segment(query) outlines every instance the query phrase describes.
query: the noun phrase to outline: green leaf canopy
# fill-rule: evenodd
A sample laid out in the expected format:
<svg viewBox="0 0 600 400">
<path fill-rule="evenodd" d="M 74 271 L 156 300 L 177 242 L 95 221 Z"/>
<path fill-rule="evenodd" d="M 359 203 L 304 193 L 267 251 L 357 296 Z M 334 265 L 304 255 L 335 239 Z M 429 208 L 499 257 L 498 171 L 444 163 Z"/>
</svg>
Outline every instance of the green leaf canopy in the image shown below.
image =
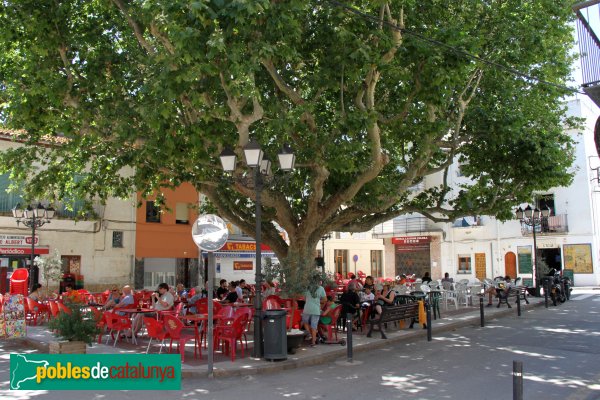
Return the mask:
<svg viewBox="0 0 600 400">
<path fill-rule="evenodd" d="M 572 37 L 570 1 L 476 1 L 354 0 L 341 3 L 323 0 L 98 0 L 84 1 L 6 0 L 0 12 L 0 119 L 6 128 L 24 130 L 16 136 L 27 145 L 1 153 L 1 168 L 11 171 L 13 179 L 25 181 L 26 196 L 53 199 L 85 195 L 90 198 L 124 197 L 136 190 L 148 195 L 188 181 L 205 194 L 221 215 L 253 235 L 255 190 L 242 160 L 231 178 L 221 170 L 218 155 L 228 145 L 243 159 L 242 147 L 255 138 L 272 161 L 283 144 L 290 143 L 297 156 L 296 169 L 285 178 L 278 171 L 262 192 L 263 240 L 282 258 L 292 253 L 310 255 L 321 235 L 331 231 L 363 231 L 393 217 L 415 211 L 439 222 L 474 213 L 508 218 L 512 204 L 528 199 L 532 191 L 568 184 L 573 145 L 563 128 L 574 124 L 567 119 L 560 99 L 569 91 L 562 86 L 569 76 Z M 458 161 L 469 182 L 456 191 L 448 186 L 449 165 Z M 69 139 L 59 146 L 39 146 L 45 136 Z M 428 189 L 416 194 L 410 188 L 426 180 Z M 288 231 L 289 245 L 278 235 L 278 226 Z M 84 172 L 85 178 L 75 182 L 73 176 Z"/>
</svg>

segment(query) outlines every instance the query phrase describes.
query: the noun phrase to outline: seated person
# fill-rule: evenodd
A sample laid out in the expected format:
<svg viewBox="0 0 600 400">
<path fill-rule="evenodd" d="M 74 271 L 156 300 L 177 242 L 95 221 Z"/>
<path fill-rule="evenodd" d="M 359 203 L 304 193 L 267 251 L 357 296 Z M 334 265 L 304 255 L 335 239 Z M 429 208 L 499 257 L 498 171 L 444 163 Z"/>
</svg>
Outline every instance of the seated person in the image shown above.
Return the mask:
<svg viewBox="0 0 600 400">
<path fill-rule="evenodd" d="M 65 291 L 62 296 L 63 302 L 78 303 L 82 302 L 81 296 L 80 295 L 77 291 L 73 290 L 72 286 L 68 285 L 66 286 L 65 287 Z"/>
<path fill-rule="evenodd" d="M 223 300 L 228 293 L 228 291 L 227 280 L 223 279 L 221 279 L 220 282 L 220 286 L 217 288 L 216 293 L 216 298 L 220 300 Z"/>
<path fill-rule="evenodd" d="M 203 285 L 199 285 L 195 287 L 196 293 L 196 294 L 190 298 L 188 300 L 188 309 L 189 313 L 196 314 L 197 312 L 196 306 L 196 302 L 201 299 L 207 297 L 203 287 L 201 286 Z"/>
<path fill-rule="evenodd" d="M 346 286 L 346 290 L 348 290 L 348 285 L 349 287 L 352 283 L 354 285 L 355 289 L 355 291 L 359 291 L 362 290 L 362 284 L 357 280 L 355 275 L 354 274 L 350 274 L 350 279 L 347 284 Z"/>
<path fill-rule="evenodd" d="M 134 300 L 132 288 L 128 285 L 123 286 L 123 294 L 119 300 L 119 301 L 112 309 L 116 310 L 120 308 L 130 308 L 134 306 Z M 116 313 L 120 315 L 125 315 L 125 313 L 119 312 Z"/>
<path fill-rule="evenodd" d="M 425 272 L 424 276 L 422 278 L 422 283 L 425 284 L 429 284 L 432 280 L 430 276 L 429 272 Z"/>
<path fill-rule="evenodd" d="M 162 283 L 158 285 L 157 291 L 152 293 L 151 298 L 152 303 L 151 308 L 157 311 L 164 311 L 169 310 L 173 307 L 174 301 L 174 297 L 169 289 L 169 285 L 165 283 Z M 137 336 L 138 333 L 141 329 L 143 324 L 143 318 L 145 313 L 137 313 L 132 323 L 132 333 Z M 156 313 L 146 313 L 153 315 Z"/>
<path fill-rule="evenodd" d="M 225 298 L 220 302 L 223 304 L 231 304 L 235 303 L 238 299 L 238 295 L 236 289 L 237 286 L 235 282 L 230 282 L 229 289 L 229 291 Z"/>
<path fill-rule="evenodd" d="M 175 291 L 178 299 L 188 298 L 187 297 L 188 293 L 183 284 L 181 283 L 177 283 Z"/>
<path fill-rule="evenodd" d="M 342 294 L 340 298 L 340 302 L 343 306 L 342 311 L 342 315 L 344 319 L 348 314 L 353 314 L 353 318 L 359 316 L 360 304 L 360 298 L 356 292 L 356 287 L 352 282 L 348 286 L 348 290 Z"/>
<path fill-rule="evenodd" d="M 29 295 L 28 297 L 38 302 L 44 300 L 44 296 L 43 296 L 41 288 L 42 288 L 42 285 L 38 283 L 33 286 L 33 290 Z"/>
<path fill-rule="evenodd" d="M 376 303 L 375 310 L 377 315 L 381 315 L 383 310 L 382 306 L 393 305 L 394 303 L 395 293 L 391 286 L 390 282 L 384 282 L 382 292 L 376 295 L 375 296 Z"/>
<path fill-rule="evenodd" d="M 490 287 L 483 293 L 487 293 L 489 297 L 487 307 L 492 306 L 492 296 L 499 296 L 501 290 L 507 295 L 509 291 L 513 286 L 510 276 L 504 276 L 504 281 L 498 282 L 497 287 Z"/>
<path fill-rule="evenodd" d="M 374 281 L 372 276 L 368 276 L 365 278 L 365 282 L 363 286 L 363 289 L 370 288 L 372 292 L 374 289 Z"/>
<path fill-rule="evenodd" d="M 374 301 L 375 297 L 371 290 L 371 288 L 366 287 L 362 293 L 361 300 L 362 303 L 361 306 L 363 308 L 369 307 L 372 303 Z"/>
<path fill-rule="evenodd" d="M 447 271 L 444 276 L 444 278 L 442 278 L 441 282 L 446 282 L 453 283 L 453 278 L 449 277 L 449 273 Z"/>
<path fill-rule="evenodd" d="M 113 287 L 107 299 L 103 308 L 106 310 L 110 310 L 110 309 L 114 308 L 115 305 L 119 303 L 121 295 L 120 291 L 117 287 Z"/>
<path fill-rule="evenodd" d="M 333 299 L 334 296 L 329 295 L 324 306 L 319 320 L 319 324 L 327 325 L 331 324 L 332 320 L 331 315 L 333 311 L 337 306 Z M 323 329 L 321 325 L 318 325 L 320 336 L 325 336 Z"/>
</svg>

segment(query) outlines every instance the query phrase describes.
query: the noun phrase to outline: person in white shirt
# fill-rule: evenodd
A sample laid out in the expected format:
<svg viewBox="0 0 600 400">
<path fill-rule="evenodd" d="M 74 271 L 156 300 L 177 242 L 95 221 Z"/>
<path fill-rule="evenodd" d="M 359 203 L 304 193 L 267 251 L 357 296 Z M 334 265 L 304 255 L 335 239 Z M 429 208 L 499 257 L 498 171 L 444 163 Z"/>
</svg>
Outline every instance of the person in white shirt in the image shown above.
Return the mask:
<svg viewBox="0 0 600 400">
<path fill-rule="evenodd" d="M 161 283 L 158 287 L 157 291 L 152 293 L 151 298 L 152 304 L 151 308 L 157 311 L 161 311 L 170 310 L 173 306 L 174 302 L 174 298 L 173 294 L 169 290 L 169 286 L 165 283 Z M 144 313 L 137 313 L 132 323 L 132 331 L 135 336 L 142 329 Z"/>
</svg>

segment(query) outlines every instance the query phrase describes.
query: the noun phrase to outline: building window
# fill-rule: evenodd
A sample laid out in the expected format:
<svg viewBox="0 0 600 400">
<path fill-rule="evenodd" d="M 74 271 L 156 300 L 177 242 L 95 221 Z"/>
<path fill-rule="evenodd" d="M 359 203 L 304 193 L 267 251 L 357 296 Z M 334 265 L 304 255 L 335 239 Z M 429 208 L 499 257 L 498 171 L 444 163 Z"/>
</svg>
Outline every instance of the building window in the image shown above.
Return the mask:
<svg viewBox="0 0 600 400">
<path fill-rule="evenodd" d="M 371 275 L 375 277 L 382 277 L 383 275 L 382 264 L 382 251 L 380 250 L 371 250 Z"/>
<path fill-rule="evenodd" d="M 471 273 L 471 256 L 469 255 L 459 255 L 458 258 L 458 273 Z"/>
<path fill-rule="evenodd" d="M 189 224 L 189 208 L 187 203 L 176 203 L 176 224 Z"/>
<path fill-rule="evenodd" d="M 348 270 L 348 250 L 334 250 L 335 264 L 335 272 L 341 274 L 342 278 L 346 278 Z"/>
<path fill-rule="evenodd" d="M 112 240 L 112 247 L 115 248 L 123 248 L 123 232 L 121 231 L 113 231 Z"/>
<path fill-rule="evenodd" d="M 161 271 L 159 272 L 144 272 L 144 288 L 149 288 L 153 289 L 157 287 L 161 283 L 167 283 L 170 287 L 175 285 L 176 277 L 174 272 L 167 272 Z"/>
<path fill-rule="evenodd" d="M 146 204 L 146 222 L 149 222 L 160 223 L 160 209 L 155 206 L 155 202 L 153 201 L 147 201 Z"/>
<path fill-rule="evenodd" d="M 20 195 L 16 193 L 8 192 L 8 189 L 12 182 L 11 181 L 8 173 L 4 174 L 0 174 L 0 212 L 6 212 L 10 213 L 13 207 L 18 203 L 24 204 L 25 203 L 23 199 Z"/>
</svg>

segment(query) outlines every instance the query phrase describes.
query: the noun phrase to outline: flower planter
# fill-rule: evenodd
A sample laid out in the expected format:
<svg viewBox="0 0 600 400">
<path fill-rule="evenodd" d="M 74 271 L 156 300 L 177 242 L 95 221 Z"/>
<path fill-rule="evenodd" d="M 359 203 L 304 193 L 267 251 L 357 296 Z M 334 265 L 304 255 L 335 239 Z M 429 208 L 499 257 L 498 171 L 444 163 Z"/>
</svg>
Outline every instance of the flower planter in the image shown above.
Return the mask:
<svg viewBox="0 0 600 400">
<path fill-rule="evenodd" d="M 86 343 L 81 341 L 51 341 L 49 345 L 49 354 L 86 354 Z"/>
</svg>

